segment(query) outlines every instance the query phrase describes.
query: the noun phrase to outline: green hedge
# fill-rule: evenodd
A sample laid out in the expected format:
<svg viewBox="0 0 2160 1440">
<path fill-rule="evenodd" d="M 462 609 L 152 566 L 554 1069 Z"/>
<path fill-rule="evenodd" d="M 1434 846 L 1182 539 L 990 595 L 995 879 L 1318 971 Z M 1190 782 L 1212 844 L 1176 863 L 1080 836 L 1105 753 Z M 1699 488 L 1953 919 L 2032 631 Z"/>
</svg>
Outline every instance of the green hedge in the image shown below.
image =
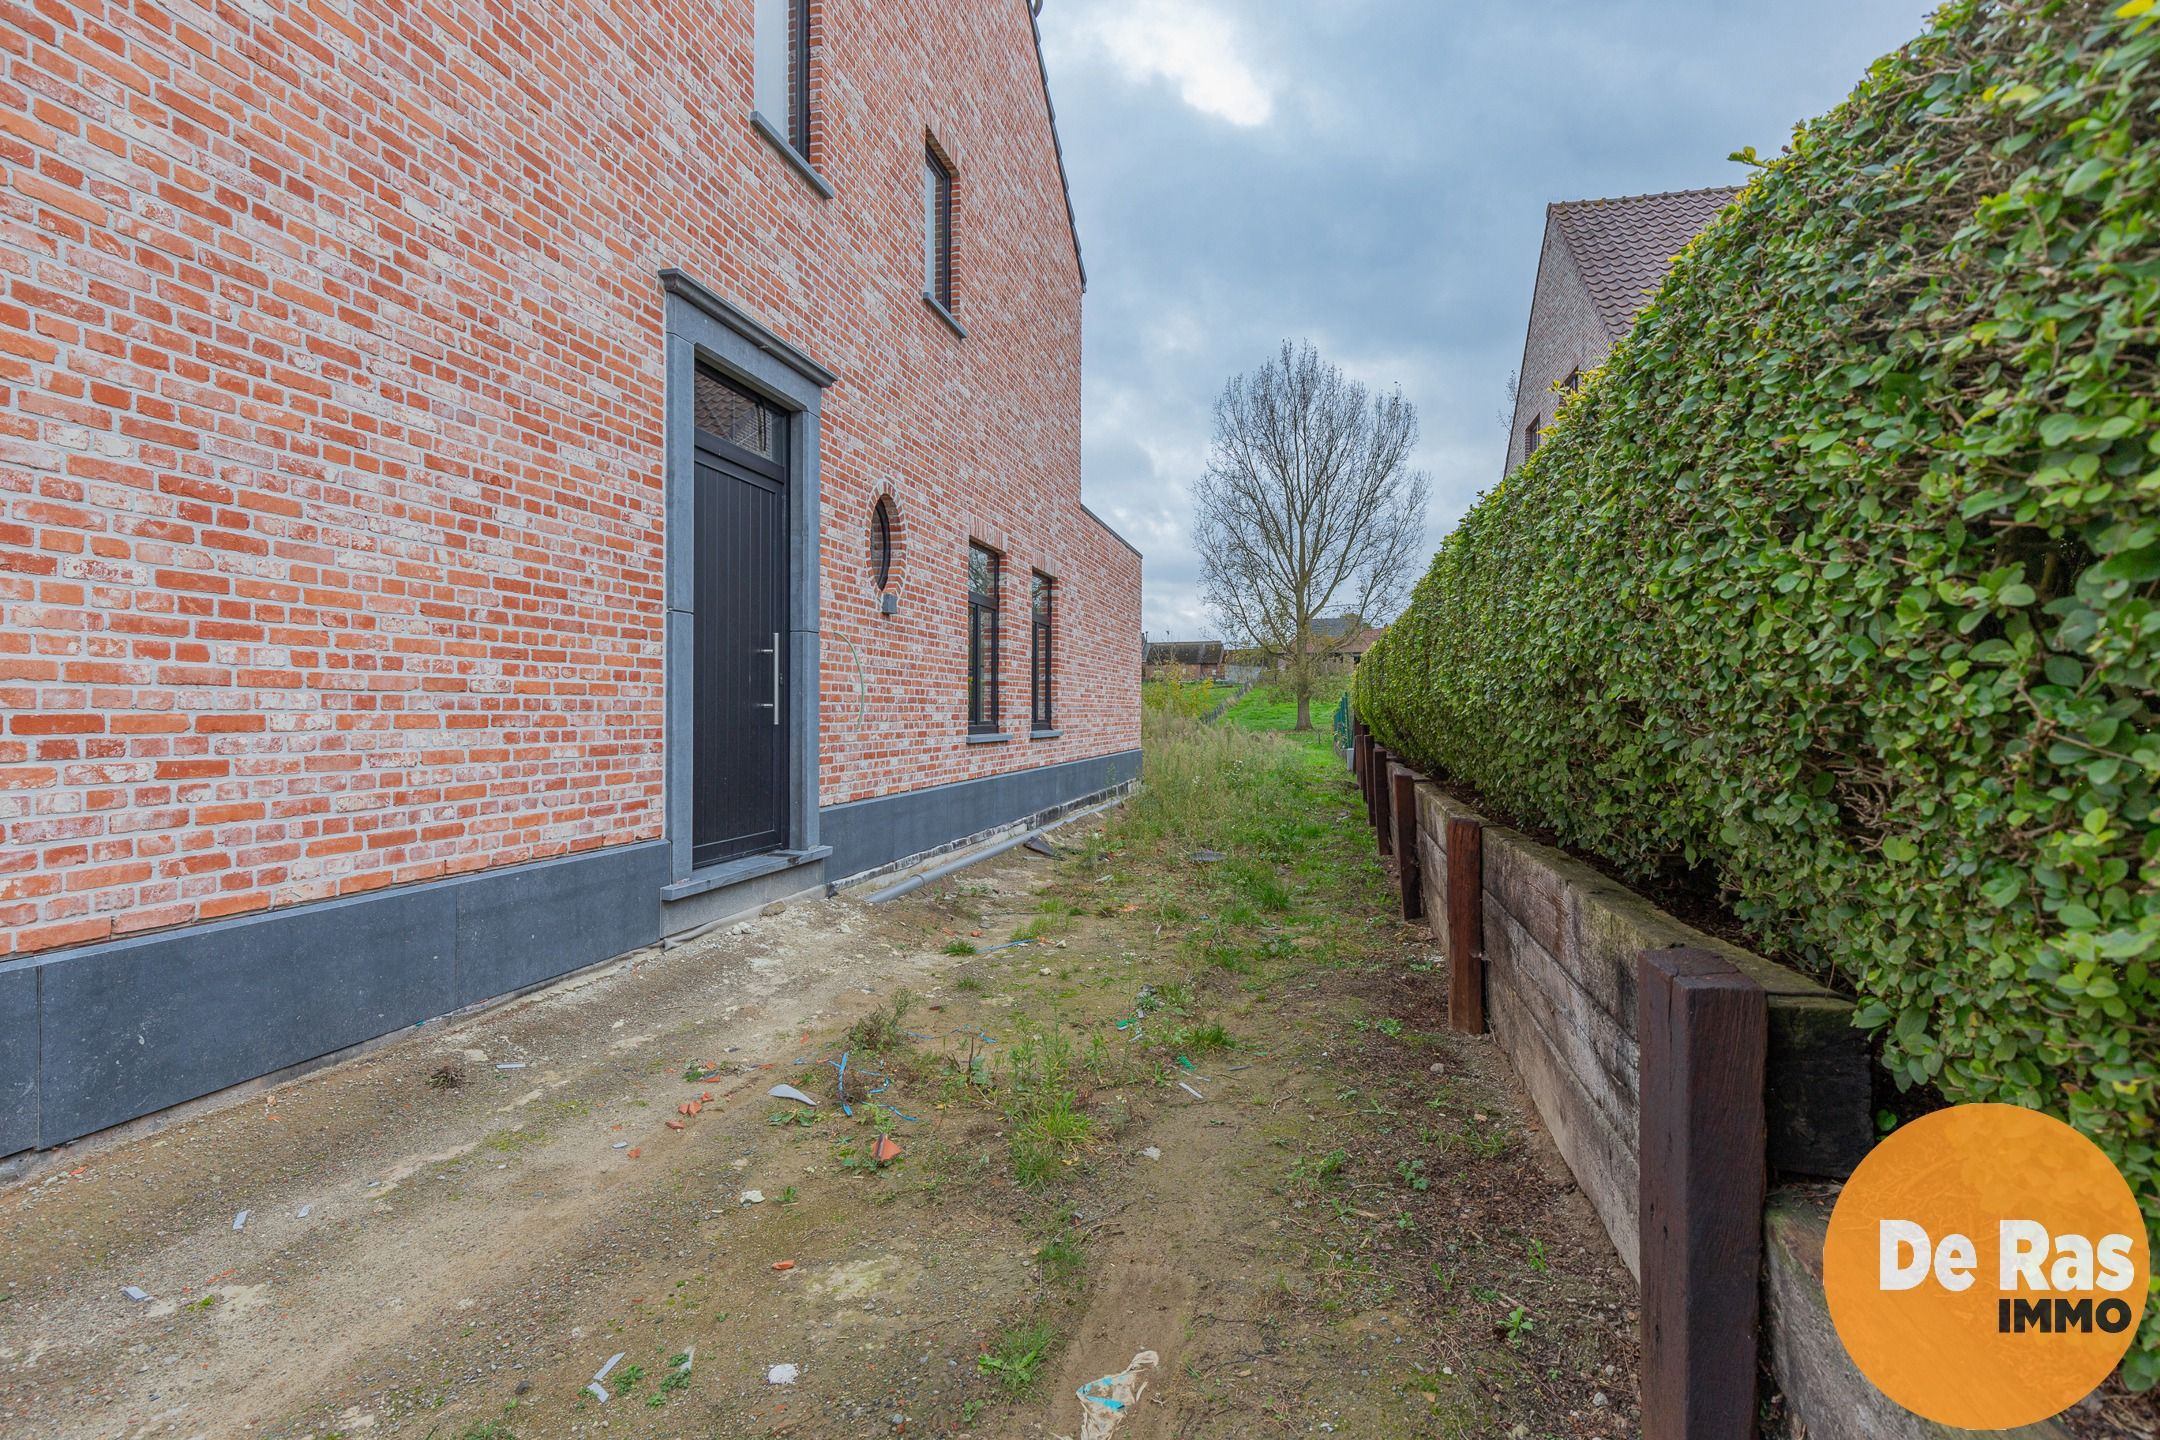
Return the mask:
<svg viewBox="0 0 2160 1440">
<path fill-rule="evenodd" d="M 2067 1117 L 2118 1160 L 2160 1231 L 2154 1085 L 2160 1078 L 2160 844 L 2155 666 L 2160 660 L 2160 11 L 2134 3 L 1963 3 L 1949 3 L 1926 35 L 1876 65 L 1844 106 L 1805 127 L 1681 259 L 1632 333 L 1559 415 L 1536 456 L 1484 497 L 1445 542 L 1406 613 L 1359 669 L 1356 706 L 1383 742 L 1640 878 L 1710 875 L 1764 944 L 1841 974 L 1902 1081 L 1933 1081 L 1954 1101 L 2005 1100 Z M 2141 1388 L 2160 1376 L 2160 1305 L 2125 1373 Z"/>
</svg>

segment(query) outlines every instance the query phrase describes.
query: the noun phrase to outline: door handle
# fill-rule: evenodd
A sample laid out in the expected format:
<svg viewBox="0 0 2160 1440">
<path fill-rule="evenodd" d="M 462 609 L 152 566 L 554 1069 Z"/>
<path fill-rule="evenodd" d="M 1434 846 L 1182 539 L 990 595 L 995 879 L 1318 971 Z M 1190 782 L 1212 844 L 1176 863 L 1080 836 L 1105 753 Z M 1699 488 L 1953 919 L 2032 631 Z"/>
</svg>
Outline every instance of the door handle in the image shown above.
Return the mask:
<svg viewBox="0 0 2160 1440">
<path fill-rule="evenodd" d="M 771 656 L 771 701 L 762 703 L 758 708 L 769 708 L 772 712 L 772 724 L 777 727 L 781 724 L 780 703 L 780 659 L 779 632 L 772 632 L 772 644 L 770 648 L 756 652 Z"/>
</svg>

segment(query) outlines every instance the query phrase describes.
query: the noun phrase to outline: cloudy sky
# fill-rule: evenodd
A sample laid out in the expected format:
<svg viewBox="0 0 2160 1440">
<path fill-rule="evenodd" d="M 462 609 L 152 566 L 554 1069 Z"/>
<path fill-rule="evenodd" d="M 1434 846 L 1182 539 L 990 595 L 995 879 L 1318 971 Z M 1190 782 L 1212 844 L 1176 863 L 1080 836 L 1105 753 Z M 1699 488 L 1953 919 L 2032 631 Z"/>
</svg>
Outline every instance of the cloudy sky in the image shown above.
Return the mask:
<svg viewBox="0 0 2160 1440">
<path fill-rule="evenodd" d="M 1357 379 L 1400 387 L 1420 410 L 1434 543 L 1500 471 L 1505 456 L 1504 388 L 1520 354 L 1547 202 L 1735 183 L 1745 172 L 1724 157 L 1745 144 L 1775 154 L 1796 122 L 1835 105 L 1875 59 L 1922 29 L 1927 0 L 1281 0 L 1046 0 L 1041 21 L 1087 266 L 1085 483 L 1088 501 L 1147 554 L 1144 624 L 1156 639 L 1219 634 L 1198 598 L 1188 495 L 1208 452 L 1210 403 L 1228 375 L 1263 362 L 1283 337 L 1308 337 Z"/>
</svg>

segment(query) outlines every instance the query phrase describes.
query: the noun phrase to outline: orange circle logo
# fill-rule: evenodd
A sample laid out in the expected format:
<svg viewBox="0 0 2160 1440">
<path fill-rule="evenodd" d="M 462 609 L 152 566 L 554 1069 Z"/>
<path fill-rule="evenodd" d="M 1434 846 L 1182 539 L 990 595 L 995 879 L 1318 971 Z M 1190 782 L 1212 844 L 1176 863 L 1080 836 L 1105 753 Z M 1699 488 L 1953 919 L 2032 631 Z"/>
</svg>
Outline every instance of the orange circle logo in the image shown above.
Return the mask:
<svg viewBox="0 0 2160 1440">
<path fill-rule="evenodd" d="M 2148 1293 L 2149 1257 L 2143 1217 L 2124 1177 L 2091 1141 L 2061 1121 L 2019 1107 L 1977 1103 L 1931 1113 L 1894 1132 L 1863 1161 L 1840 1194 L 1829 1224 L 1824 1258 L 1827 1299 L 1838 1334 L 1862 1373 L 1892 1400 L 1931 1421 L 1966 1429 L 1997 1430 L 2035 1423 L 2069 1408 L 2097 1387 L 2122 1359 L 2137 1331 Z"/>
</svg>

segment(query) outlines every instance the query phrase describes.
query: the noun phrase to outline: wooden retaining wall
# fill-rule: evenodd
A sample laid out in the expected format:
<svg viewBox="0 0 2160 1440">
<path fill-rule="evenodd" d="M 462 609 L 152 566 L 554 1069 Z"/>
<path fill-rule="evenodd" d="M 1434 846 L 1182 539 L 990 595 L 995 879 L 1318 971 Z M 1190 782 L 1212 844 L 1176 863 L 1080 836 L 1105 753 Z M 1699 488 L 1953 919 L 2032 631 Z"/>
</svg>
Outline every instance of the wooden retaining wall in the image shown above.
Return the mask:
<svg viewBox="0 0 2160 1440">
<path fill-rule="evenodd" d="M 1800 974 L 1690 926 L 1569 855 L 1486 819 L 1394 759 L 1354 717 L 1347 760 L 1356 773 L 1383 855 L 1391 853 L 1402 881 L 1405 918 L 1423 917 L 1448 961 L 1451 1027 L 1491 1037 L 1510 1060 L 1556 1144 L 1642 1289 L 1644 1440 L 1740 1440 L 1755 1433 L 1758 1340 L 1800 1432 L 1818 1439 L 1949 1440 L 1954 1433 L 1896 1407 L 1857 1372 L 1830 1322 L 1821 1282 L 1822 1230 L 1837 1187 L 1872 1145 L 1871 1059 L 1848 1002 Z M 2004 1440 L 2065 1440 L 2067 1432 L 2052 1421 L 2003 1434 Z"/>
</svg>

